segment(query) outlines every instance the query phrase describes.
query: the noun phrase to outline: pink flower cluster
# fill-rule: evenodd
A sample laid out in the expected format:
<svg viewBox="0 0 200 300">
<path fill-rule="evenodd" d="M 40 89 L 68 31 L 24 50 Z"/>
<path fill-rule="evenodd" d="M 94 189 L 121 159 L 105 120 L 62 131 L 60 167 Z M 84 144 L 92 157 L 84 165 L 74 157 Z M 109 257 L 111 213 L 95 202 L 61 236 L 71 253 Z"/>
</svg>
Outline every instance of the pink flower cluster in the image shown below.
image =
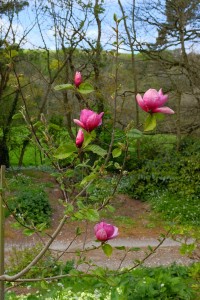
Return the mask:
<svg viewBox="0 0 200 300">
<path fill-rule="evenodd" d="M 102 242 L 115 238 L 118 234 L 118 229 L 117 227 L 110 224 L 103 222 L 99 222 L 101 223 L 96 224 L 94 228 L 95 235 L 98 241 L 104 241 Z"/>
<path fill-rule="evenodd" d="M 74 123 L 75 123 L 82 128 L 89 132 L 90 132 L 102 124 L 102 119 L 104 112 L 102 112 L 99 114 L 91 110 L 87 109 L 83 109 L 81 112 L 80 116 L 80 120 L 76 119 L 74 119 Z M 76 139 L 76 146 L 79 148 L 81 148 L 84 141 L 84 134 L 82 130 L 80 128 L 79 130 Z"/>
</svg>

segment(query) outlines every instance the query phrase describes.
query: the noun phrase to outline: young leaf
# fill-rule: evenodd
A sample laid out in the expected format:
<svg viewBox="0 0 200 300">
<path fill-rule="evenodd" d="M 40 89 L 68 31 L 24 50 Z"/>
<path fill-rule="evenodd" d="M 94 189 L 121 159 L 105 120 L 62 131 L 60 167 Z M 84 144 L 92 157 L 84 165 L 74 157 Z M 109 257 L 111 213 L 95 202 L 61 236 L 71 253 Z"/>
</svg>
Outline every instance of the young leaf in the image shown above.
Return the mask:
<svg viewBox="0 0 200 300">
<path fill-rule="evenodd" d="M 126 133 L 128 134 L 126 134 L 128 138 L 134 139 L 138 139 L 142 137 L 143 135 L 143 133 L 137 129 L 133 129 L 135 128 L 131 129 L 131 130 Z"/>
<path fill-rule="evenodd" d="M 12 119 L 14 120 L 17 119 L 22 119 L 23 118 L 21 113 L 15 113 L 17 114 L 13 115 Z"/>
<path fill-rule="evenodd" d="M 90 83 L 84 82 L 85 83 L 81 83 L 78 89 L 79 93 L 84 94 L 88 94 L 94 91 L 94 89 L 92 85 Z"/>
<path fill-rule="evenodd" d="M 125 246 L 116 246 L 115 249 L 120 250 L 125 250 L 126 249 Z"/>
<path fill-rule="evenodd" d="M 73 144 L 68 144 L 66 145 L 61 145 L 56 151 L 54 155 L 55 158 L 60 159 L 64 159 L 70 156 L 75 152 L 77 151 L 77 149 L 75 145 Z"/>
<path fill-rule="evenodd" d="M 87 220 L 94 222 L 100 221 L 99 220 L 99 214 L 97 210 L 93 209 L 87 209 L 85 216 Z"/>
<path fill-rule="evenodd" d="M 133 247 L 128 250 L 130 251 L 140 251 L 142 249 L 138 247 Z"/>
<path fill-rule="evenodd" d="M 149 114 L 145 122 L 144 127 L 144 131 L 151 131 L 151 130 L 155 129 L 156 125 L 156 118 L 154 114 Z"/>
<path fill-rule="evenodd" d="M 110 256 L 112 254 L 113 250 L 112 246 L 108 244 L 102 244 L 102 249 L 105 254 L 105 255 Z"/>
<path fill-rule="evenodd" d="M 115 148 L 112 152 L 113 159 L 114 158 L 118 157 L 122 154 L 122 150 L 119 148 Z"/>
<path fill-rule="evenodd" d="M 69 90 L 74 89 L 74 86 L 71 84 L 60 84 L 62 85 L 58 85 L 54 87 L 54 90 L 58 91 L 65 90 Z"/>
<path fill-rule="evenodd" d="M 85 148 L 90 144 L 92 140 L 94 140 L 96 138 L 96 134 L 95 131 L 93 131 L 90 133 L 89 133 L 86 131 L 84 131 L 84 142 L 82 147 Z"/>
<path fill-rule="evenodd" d="M 103 157 L 107 154 L 106 150 L 105 150 L 99 146 L 97 145 L 93 145 L 95 144 L 87 146 L 84 150 L 89 151 L 90 151 L 97 154 L 98 155 Z"/>
<path fill-rule="evenodd" d="M 24 235 L 29 236 L 33 235 L 35 232 L 34 230 L 26 228 L 26 229 L 23 230 Z"/>
<path fill-rule="evenodd" d="M 98 174 L 96 173 L 92 173 L 87 176 L 85 177 L 84 178 L 81 182 L 80 185 L 84 185 L 91 181 L 92 180 L 97 178 L 98 176 Z"/>
</svg>

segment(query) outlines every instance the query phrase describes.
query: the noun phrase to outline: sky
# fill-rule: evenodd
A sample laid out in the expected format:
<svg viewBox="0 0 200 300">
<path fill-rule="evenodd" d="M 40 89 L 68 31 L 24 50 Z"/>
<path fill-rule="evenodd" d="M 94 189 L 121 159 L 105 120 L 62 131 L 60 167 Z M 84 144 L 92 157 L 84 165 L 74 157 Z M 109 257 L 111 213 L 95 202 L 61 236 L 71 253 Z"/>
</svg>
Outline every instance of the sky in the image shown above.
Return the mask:
<svg viewBox="0 0 200 300">
<path fill-rule="evenodd" d="M 23 40 L 22 47 L 26 49 L 32 49 L 45 46 L 44 44 L 38 27 L 36 23 L 36 19 L 34 11 L 34 0 L 29 1 L 29 7 L 26 7 L 23 11 L 19 13 L 18 17 L 14 19 L 13 25 L 13 29 L 16 35 L 16 43 L 18 43 L 25 34 L 26 36 Z M 102 22 L 102 37 L 101 41 L 104 49 L 111 49 L 112 47 L 111 43 L 115 42 L 115 34 L 112 28 L 115 26 L 113 18 L 114 13 L 116 13 L 119 19 L 122 16 L 118 6 L 118 0 L 105 0 L 104 6 L 105 8 L 105 15 Z M 43 18 L 43 15 L 39 13 L 39 20 L 41 27 L 42 33 L 45 39 L 46 44 L 48 48 L 53 50 L 55 49 L 54 28 L 51 24 L 50 18 Z M 92 22 L 87 30 L 87 37 L 94 40 L 97 36 L 97 27 L 95 22 Z M 9 26 L 9 22 L 4 16 L 0 21 L 0 25 L 5 31 Z M 77 16 L 81 18 L 81 12 L 77 9 L 72 12 L 78 15 Z M 121 0 L 122 4 L 126 7 L 128 0 Z M 70 33 L 71 28 L 68 28 L 68 32 Z M 122 53 L 127 50 L 121 49 Z M 43 0 L 37 0 L 37 2 L 41 2 Z M 149 34 L 148 38 L 151 39 L 152 38 Z M 146 40 L 148 37 L 144 35 Z M 11 40 L 13 35 L 10 35 Z M 40 12 L 40 8 L 38 11 Z M 87 0 L 84 1 L 87 2 Z"/>
<path fill-rule="evenodd" d="M 38 20 L 40 24 L 40 31 L 36 23 L 36 18 L 34 10 L 34 5 L 35 1 L 40 4 L 46 0 L 29 0 L 29 7 L 26 7 L 23 11 L 19 13 L 18 17 L 14 19 L 13 24 L 13 30 L 16 34 L 16 38 L 15 42 L 19 43 L 22 37 L 26 35 L 22 42 L 21 46 L 26 49 L 36 49 L 39 47 L 43 48 L 44 44 L 40 32 L 41 31 L 43 36 L 47 47 L 52 50 L 56 49 L 55 48 L 55 37 L 54 39 L 55 28 L 52 23 L 50 17 L 44 17 L 40 10 L 40 5 L 37 6 L 39 17 L 38 15 Z M 114 13 L 116 13 L 119 19 L 122 15 L 118 6 L 118 0 L 104 0 L 105 13 L 100 16 L 103 16 L 102 27 L 102 37 L 101 41 L 102 45 L 105 50 L 110 50 L 113 48 L 112 43 L 116 41 L 115 34 L 113 28 L 115 25 L 113 18 Z M 146 28 L 140 24 L 137 31 L 138 37 L 138 41 L 141 43 L 154 42 L 157 35 L 157 31 L 152 29 Z M 87 37 L 94 41 L 97 36 L 97 30 L 96 21 L 90 23 L 86 33 Z M 9 22 L 4 15 L 0 20 L 0 36 L 2 30 L 6 31 L 9 26 Z M 77 18 L 81 20 L 83 16 L 83 14 L 76 5 L 73 12 Z M 128 16 L 129 13 L 127 9 L 128 4 L 133 2 L 130 0 L 121 0 L 121 1 Z M 67 25 L 66 35 L 70 35 L 72 31 L 71 27 Z M 136 5 L 141 6 L 144 0 L 136 0 Z M 127 48 L 123 46 L 120 52 L 127 52 Z M 66 12 L 63 8 L 62 15 L 64 19 Z M 199 49 L 199 45 L 195 44 L 195 49 Z M 121 25 L 121 32 L 123 36 L 123 30 Z M 89 18 L 87 18 L 85 23 L 87 23 Z M 13 35 L 10 35 L 11 40 Z M 82 46 L 88 46 L 83 44 Z"/>
</svg>

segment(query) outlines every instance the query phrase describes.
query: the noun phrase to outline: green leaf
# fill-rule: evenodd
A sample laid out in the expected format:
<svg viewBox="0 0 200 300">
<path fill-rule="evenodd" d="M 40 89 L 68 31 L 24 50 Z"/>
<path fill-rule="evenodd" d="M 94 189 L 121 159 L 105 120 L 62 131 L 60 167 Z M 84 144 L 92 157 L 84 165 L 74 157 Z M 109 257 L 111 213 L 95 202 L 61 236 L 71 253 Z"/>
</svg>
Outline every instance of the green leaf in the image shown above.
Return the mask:
<svg viewBox="0 0 200 300">
<path fill-rule="evenodd" d="M 99 146 L 97 145 L 93 145 L 95 144 L 87 146 L 84 150 L 93 152 L 94 153 L 98 155 L 103 157 L 107 154 L 106 150 L 105 150 Z"/>
<path fill-rule="evenodd" d="M 109 286 L 115 287 L 118 286 L 119 283 L 118 278 L 112 277 L 108 277 L 107 279 L 106 277 L 106 282 L 107 282 Z M 120 298 L 113 298 L 113 297 L 110 299 L 116 299 L 116 300 Z"/>
<path fill-rule="evenodd" d="M 77 149 L 75 145 L 73 144 L 68 144 L 66 145 L 61 145 L 56 151 L 54 155 L 55 158 L 60 159 L 64 159 L 70 156 L 75 152 L 77 152 Z"/>
<path fill-rule="evenodd" d="M 84 142 L 82 146 L 83 149 L 87 147 L 92 141 L 93 140 L 96 138 L 96 134 L 95 131 L 93 131 L 90 133 L 88 133 L 88 132 L 84 130 Z"/>
<path fill-rule="evenodd" d="M 70 90 L 74 89 L 74 86 L 71 84 L 60 84 L 62 85 L 58 85 L 54 87 L 54 90 L 58 91 L 65 90 Z"/>
<path fill-rule="evenodd" d="M 15 223 L 11 223 L 11 227 L 15 229 L 20 229 L 21 227 L 20 223 L 16 222 Z"/>
<path fill-rule="evenodd" d="M 10 58 L 12 58 L 19 55 L 18 51 L 14 49 L 10 50 L 8 50 L 6 54 L 5 52 L 5 57 Z"/>
<path fill-rule="evenodd" d="M 41 288 L 45 290 L 47 290 L 49 287 L 46 281 L 41 281 Z"/>
<path fill-rule="evenodd" d="M 120 250 L 125 250 L 126 249 L 125 246 L 116 246 L 115 249 Z"/>
<path fill-rule="evenodd" d="M 115 148 L 112 152 L 113 159 L 114 158 L 118 157 L 122 154 L 122 150 L 119 148 Z"/>
<path fill-rule="evenodd" d="M 160 121 L 164 120 L 165 116 L 164 114 L 160 113 L 156 113 L 156 115 L 155 115 L 157 120 L 162 120 Z"/>
<path fill-rule="evenodd" d="M 87 209 L 85 216 L 86 219 L 93 222 L 99 221 L 99 214 L 97 210 L 93 209 Z"/>
<path fill-rule="evenodd" d="M 115 162 L 114 165 L 115 168 L 119 170 L 122 168 L 119 163 Z"/>
<path fill-rule="evenodd" d="M 116 23 L 118 21 L 117 16 L 114 12 L 113 18 Z"/>
<path fill-rule="evenodd" d="M 88 94 L 94 91 L 94 89 L 92 85 L 90 83 L 84 82 L 85 83 L 81 83 L 78 89 L 78 91 L 82 94 Z"/>
<path fill-rule="evenodd" d="M 130 251 L 140 251 L 142 249 L 138 247 L 133 247 L 128 250 Z"/>
<path fill-rule="evenodd" d="M 94 179 L 98 177 L 98 174 L 96 173 L 91 173 L 91 174 L 87 176 L 81 181 L 80 185 L 84 185 Z"/>
<path fill-rule="evenodd" d="M 12 119 L 14 120 L 17 119 L 22 119 L 23 118 L 21 113 L 15 113 L 17 114 L 13 115 Z"/>
<path fill-rule="evenodd" d="M 80 227 L 77 227 L 76 230 L 76 234 L 77 236 L 81 235 L 81 231 Z"/>
<path fill-rule="evenodd" d="M 150 131 L 154 129 L 155 129 L 156 125 L 156 116 L 153 114 L 149 114 L 145 122 L 144 127 L 144 131 Z"/>
<path fill-rule="evenodd" d="M 112 246 L 108 244 L 102 244 L 102 249 L 105 254 L 105 255 L 110 256 L 112 254 L 113 250 Z"/>
<path fill-rule="evenodd" d="M 23 234 L 27 235 L 25 236 L 30 236 L 35 233 L 35 231 L 31 229 L 26 228 L 26 229 L 23 230 Z"/>
<path fill-rule="evenodd" d="M 99 277 L 100 277 L 104 278 L 105 276 L 105 269 L 100 267 L 98 267 L 96 268 L 90 271 L 92 271 L 92 274 L 97 275 Z"/>
<path fill-rule="evenodd" d="M 128 134 L 126 134 L 128 138 L 134 139 L 138 139 L 142 138 L 143 134 L 142 132 L 137 129 L 133 129 L 135 128 L 131 129 L 131 130 L 126 133 Z"/>
</svg>

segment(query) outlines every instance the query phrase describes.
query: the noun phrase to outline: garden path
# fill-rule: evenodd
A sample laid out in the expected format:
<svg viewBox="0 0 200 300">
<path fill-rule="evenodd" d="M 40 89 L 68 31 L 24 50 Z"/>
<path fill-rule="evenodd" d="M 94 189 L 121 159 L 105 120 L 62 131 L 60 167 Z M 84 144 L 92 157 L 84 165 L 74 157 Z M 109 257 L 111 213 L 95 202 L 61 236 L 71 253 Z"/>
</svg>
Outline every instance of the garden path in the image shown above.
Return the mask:
<svg viewBox="0 0 200 300">
<path fill-rule="evenodd" d="M 114 251 L 110 257 L 106 257 L 101 249 L 94 251 L 89 251 L 86 256 L 94 260 L 97 265 L 106 266 L 114 269 L 132 264 L 134 260 L 138 259 L 142 260 L 144 257 L 149 245 L 156 248 L 160 234 L 165 233 L 164 224 L 160 217 L 151 211 L 149 204 L 132 198 L 126 195 L 117 195 L 112 203 L 115 208 L 115 212 L 111 214 L 109 213 L 105 214 L 102 219 L 109 223 L 112 223 L 119 227 L 119 237 L 108 242 L 113 246 Z M 86 237 L 80 237 L 73 242 L 68 251 L 72 252 L 83 247 L 83 242 L 86 248 L 96 245 L 93 229 L 94 224 L 87 225 L 83 222 L 73 222 L 65 225 L 55 242 L 51 245 L 51 249 L 56 252 L 66 249 L 74 237 L 77 226 L 83 231 L 87 233 Z M 172 263 L 183 264 L 189 264 L 193 262 L 194 258 L 182 256 L 179 250 L 179 244 L 168 237 L 163 244 L 157 249 L 156 253 L 152 254 L 143 264 L 149 266 L 168 265 Z M 12 247 L 22 248 L 27 247 L 32 247 L 35 243 L 40 242 L 36 234 L 29 237 L 23 235 L 22 230 L 12 228 L 13 219 L 10 216 L 6 221 L 6 234 L 5 249 L 7 254 L 11 251 Z M 63 207 L 57 199 L 60 199 L 62 196 L 58 187 L 54 185 L 53 187 L 48 189 L 50 200 L 53 210 L 52 227 L 46 231 L 50 234 L 54 231 L 63 213 Z M 131 252 L 124 258 L 124 252 L 114 248 L 122 245 L 129 247 L 140 247 L 141 251 L 135 251 Z M 72 259 L 73 254 L 68 253 L 63 256 L 64 260 Z M 49 175 L 44 175 L 42 180 L 54 181 Z"/>
</svg>

